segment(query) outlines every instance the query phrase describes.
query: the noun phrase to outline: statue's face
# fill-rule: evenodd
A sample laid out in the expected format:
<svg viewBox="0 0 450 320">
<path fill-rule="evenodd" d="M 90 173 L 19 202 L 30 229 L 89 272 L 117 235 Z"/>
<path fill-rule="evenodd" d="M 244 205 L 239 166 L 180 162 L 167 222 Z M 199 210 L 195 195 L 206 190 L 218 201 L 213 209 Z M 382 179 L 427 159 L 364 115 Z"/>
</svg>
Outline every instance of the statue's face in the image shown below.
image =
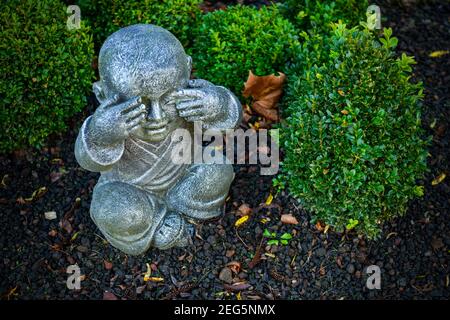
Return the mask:
<svg viewBox="0 0 450 320">
<path fill-rule="evenodd" d="M 147 108 L 147 116 L 146 121 L 132 132 L 133 137 L 150 142 L 158 142 L 163 140 L 174 130 L 182 126 L 184 120 L 179 117 L 174 102 L 170 100 L 170 95 L 177 90 L 186 87 L 189 79 L 191 68 L 191 60 L 185 53 L 183 48 L 176 38 L 167 31 L 157 27 L 145 25 L 139 25 L 122 29 L 107 40 L 101 50 L 99 60 L 99 68 L 101 80 L 99 84 L 104 97 L 108 98 L 119 95 L 119 102 L 123 102 L 139 96 Z"/>
<path fill-rule="evenodd" d="M 165 70 L 158 70 L 153 73 L 151 77 L 139 84 L 132 81 L 123 84 L 119 88 L 105 82 L 102 86 L 109 89 L 104 90 L 108 97 L 119 96 L 119 103 L 127 101 L 137 96 L 140 96 L 147 109 L 147 117 L 145 121 L 131 133 L 132 137 L 149 142 L 158 142 L 163 140 L 172 132 L 176 129 L 182 127 L 184 120 L 179 116 L 173 100 L 171 100 L 171 94 L 178 90 L 186 87 L 190 77 L 182 76 L 170 68 Z"/>
</svg>

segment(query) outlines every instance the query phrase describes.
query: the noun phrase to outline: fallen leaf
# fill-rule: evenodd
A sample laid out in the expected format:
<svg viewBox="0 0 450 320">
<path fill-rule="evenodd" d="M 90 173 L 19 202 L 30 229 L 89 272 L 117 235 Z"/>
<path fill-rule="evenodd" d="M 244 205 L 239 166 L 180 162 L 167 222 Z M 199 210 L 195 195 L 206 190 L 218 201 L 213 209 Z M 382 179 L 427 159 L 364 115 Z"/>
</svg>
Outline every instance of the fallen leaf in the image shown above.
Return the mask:
<svg viewBox="0 0 450 320">
<path fill-rule="evenodd" d="M 16 203 L 19 204 L 23 205 L 27 203 L 23 198 L 24 197 L 20 197 L 16 199 Z"/>
<path fill-rule="evenodd" d="M 35 190 L 29 198 L 27 198 L 23 199 L 27 202 L 31 202 L 35 200 L 40 198 L 41 197 L 47 192 L 47 188 L 45 187 L 40 187 L 39 189 Z"/>
<path fill-rule="evenodd" d="M 70 240 L 71 242 L 75 241 L 79 234 L 79 232 L 77 232 L 73 234 Z"/>
<path fill-rule="evenodd" d="M 345 110 L 341 110 L 341 112 L 343 115 L 347 115 L 350 113 L 348 111 L 344 109 Z"/>
<path fill-rule="evenodd" d="M 241 205 L 238 209 L 238 211 L 242 217 L 243 216 L 250 215 L 252 212 L 252 208 L 247 204 L 245 203 Z"/>
<path fill-rule="evenodd" d="M 324 276 L 326 274 L 326 270 L 324 266 L 321 266 L 319 270 L 319 274 L 322 276 Z"/>
<path fill-rule="evenodd" d="M 238 282 L 231 285 L 227 284 L 224 284 L 224 288 L 231 291 L 243 291 L 248 289 L 252 286 L 251 285 L 245 282 Z"/>
<path fill-rule="evenodd" d="M 18 294 L 16 293 L 18 286 L 15 287 L 9 290 L 7 294 L 5 295 L 7 300 L 9 300 L 12 298 L 10 297 L 18 296 Z"/>
<path fill-rule="evenodd" d="M 273 254 L 268 252 L 265 252 L 264 255 L 274 259 L 277 257 Z"/>
<path fill-rule="evenodd" d="M 272 203 L 273 199 L 273 195 L 270 193 L 265 202 L 266 205 L 270 205 Z"/>
<path fill-rule="evenodd" d="M 279 76 L 273 75 L 275 74 L 264 76 L 255 76 L 250 69 L 248 79 L 244 85 L 243 96 L 246 97 L 252 97 L 253 101 L 251 108 L 256 112 L 269 120 L 278 121 L 279 117 L 278 113 L 277 104 L 283 92 L 283 85 L 286 78 L 285 74 L 279 72 Z"/>
<path fill-rule="evenodd" d="M 144 281 L 149 281 L 145 279 L 149 279 L 151 276 L 152 270 L 149 263 L 146 263 L 147 270 L 146 271 L 144 275 Z"/>
<path fill-rule="evenodd" d="M 450 51 L 444 50 L 437 50 L 439 51 L 434 51 L 429 54 L 429 57 L 433 58 L 437 58 L 443 56 L 450 53 L 448 52 Z"/>
<path fill-rule="evenodd" d="M 55 182 L 61 178 L 63 174 L 62 172 L 51 172 L 50 175 L 50 179 L 52 183 Z"/>
<path fill-rule="evenodd" d="M 316 229 L 321 232 L 325 229 L 324 228 L 323 224 L 319 221 L 318 221 L 315 226 L 316 226 Z"/>
<path fill-rule="evenodd" d="M 250 269 L 253 269 L 261 260 L 261 256 L 262 246 L 260 245 L 257 249 L 253 257 L 248 266 L 249 266 Z"/>
<path fill-rule="evenodd" d="M 344 96 L 345 95 L 344 91 L 340 90 L 338 90 L 339 95 Z"/>
<path fill-rule="evenodd" d="M 54 158 L 50 160 L 51 164 L 63 165 L 64 163 L 64 161 L 60 158 Z"/>
<path fill-rule="evenodd" d="M 389 238 L 398 234 L 397 232 L 393 232 L 389 233 L 386 237 L 386 240 L 390 239 Z"/>
<path fill-rule="evenodd" d="M 103 294 L 103 300 L 118 300 L 118 298 L 111 292 L 105 291 Z"/>
<path fill-rule="evenodd" d="M 236 295 L 237 300 L 242 300 L 241 293 L 242 292 L 238 292 Z"/>
<path fill-rule="evenodd" d="M 104 260 L 104 266 L 106 270 L 111 270 L 113 266 L 113 264 L 111 262 Z"/>
<path fill-rule="evenodd" d="M 151 270 L 155 272 L 158 270 L 156 269 L 158 269 L 156 264 L 155 263 L 151 263 L 150 266 Z"/>
<path fill-rule="evenodd" d="M 237 261 L 233 261 L 229 263 L 225 266 L 231 269 L 235 274 L 239 273 L 241 268 L 241 264 Z"/>
<path fill-rule="evenodd" d="M 9 177 L 9 175 L 7 174 L 5 174 L 2 179 L 1 184 L 1 185 L 3 188 L 7 188 L 7 184 L 6 183 Z"/>
<path fill-rule="evenodd" d="M 298 224 L 298 220 L 291 214 L 282 214 L 281 217 L 281 222 L 285 224 L 294 224 L 294 225 Z"/>
<path fill-rule="evenodd" d="M 232 250 L 227 250 L 225 254 L 226 257 L 230 258 L 235 254 L 235 250 L 231 249 Z"/>
<path fill-rule="evenodd" d="M 246 216 L 244 216 L 238 219 L 235 223 L 235 227 L 240 227 L 240 226 L 248 221 L 249 217 L 247 214 Z"/>
<path fill-rule="evenodd" d="M 53 229 L 50 231 L 49 231 L 48 235 L 52 237 L 55 237 L 57 235 L 57 231 Z"/>
<path fill-rule="evenodd" d="M 163 282 L 164 280 L 164 278 L 160 277 L 151 277 L 145 278 L 144 276 L 144 281 L 155 282 Z"/>
<path fill-rule="evenodd" d="M 440 175 L 433 180 L 431 184 L 434 186 L 434 185 L 438 185 L 440 183 L 446 178 L 446 174 L 445 173 L 441 173 Z"/>
<path fill-rule="evenodd" d="M 341 256 L 337 256 L 336 258 L 336 262 L 339 267 L 342 268 L 343 268 L 343 267 L 342 257 Z"/>
<path fill-rule="evenodd" d="M 68 234 L 71 234 L 73 232 L 73 228 L 71 224 L 68 219 L 63 218 L 63 219 L 60 220 L 59 224 L 61 228 L 65 230 Z"/>
</svg>

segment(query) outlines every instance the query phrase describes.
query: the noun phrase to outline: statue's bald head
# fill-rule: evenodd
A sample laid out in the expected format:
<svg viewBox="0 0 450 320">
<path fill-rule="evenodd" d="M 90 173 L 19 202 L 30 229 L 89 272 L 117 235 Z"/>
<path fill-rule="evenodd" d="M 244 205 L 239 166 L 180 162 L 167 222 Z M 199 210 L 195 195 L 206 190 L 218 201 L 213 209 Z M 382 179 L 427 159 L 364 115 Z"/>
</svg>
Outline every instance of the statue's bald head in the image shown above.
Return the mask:
<svg viewBox="0 0 450 320">
<path fill-rule="evenodd" d="M 139 24 L 120 29 L 107 38 L 100 51 L 99 60 L 99 69 L 102 85 L 108 88 L 101 88 L 129 98 L 134 96 L 151 97 L 156 98 L 169 91 L 185 85 L 190 75 L 190 57 L 186 55 L 183 47 L 173 34 L 158 26 L 143 24 Z"/>
</svg>

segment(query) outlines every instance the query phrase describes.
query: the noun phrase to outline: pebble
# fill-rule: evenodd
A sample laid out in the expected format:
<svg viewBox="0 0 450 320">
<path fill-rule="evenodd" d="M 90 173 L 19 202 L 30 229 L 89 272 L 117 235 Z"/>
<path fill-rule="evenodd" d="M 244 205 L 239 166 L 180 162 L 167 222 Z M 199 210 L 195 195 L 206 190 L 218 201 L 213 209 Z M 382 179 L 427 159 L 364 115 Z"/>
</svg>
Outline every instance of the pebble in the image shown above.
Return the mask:
<svg viewBox="0 0 450 320">
<path fill-rule="evenodd" d="M 45 219 L 49 220 L 53 220 L 57 218 L 57 215 L 55 211 L 49 211 L 44 213 Z"/>
<path fill-rule="evenodd" d="M 219 279 L 228 284 L 231 284 L 233 281 L 233 277 L 231 269 L 227 267 L 226 267 L 222 269 L 219 275 Z"/>
<path fill-rule="evenodd" d="M 319 248 L 314 252 L 318 255 L 316 256 L 322 257 L 326 255 L 326 249 L 322 247 Z"/>
<path fill-rule="evenodd" d="M 77 250 L 82 253 L 87 253 L 89 251 L 87 247 L 80 245 L 81 246 L 77 246 Z"/>
<path fill-rule="evenodd" d="M 348 264 L 346 269 L 348 273 L 353 274 L 355 271 L 355 267 L 354 265 L 350 263 L 351 264 Z"/>
</svg>

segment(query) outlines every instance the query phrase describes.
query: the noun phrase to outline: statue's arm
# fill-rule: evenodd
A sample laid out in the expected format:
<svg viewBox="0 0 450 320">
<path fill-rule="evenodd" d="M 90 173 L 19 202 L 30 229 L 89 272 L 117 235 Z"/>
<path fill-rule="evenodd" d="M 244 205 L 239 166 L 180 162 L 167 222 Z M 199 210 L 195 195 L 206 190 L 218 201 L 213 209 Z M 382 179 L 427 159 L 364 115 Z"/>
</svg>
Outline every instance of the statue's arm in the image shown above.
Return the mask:
<svg viewBox="0 0 450 320">
<path fill-rule="evenodd" d="M 205 121 L 204 125 L 205 129 L 215 129 L 220 130 L 233 129 L 237 128 L 240 124 L 242 120 L 242 108 L 241 104 L 238 99 L 231 91 L 224 87 L 220 86 L 215 86 L 216 90 L 218 90 L 223 98 L 221 100 L 221 107 L 222 111 L 218 117 L 211 121 Z"/>
<path fill-rule="evenodd" d="M 91 125 L 91 117 L 88 117 L 84 122 L 79 132 L 75 145 L 75 156 L 80 166 L 87 170 L 95 172 L 100 172 L 110 170 L 115 163 L 120 160 L 124 151 L 124 143 L 119 143 L 116 145 L 106 146 L 102 146 L 97 143 L 96 134 L 95 130 L 92 130 Z"/>
</svg>

